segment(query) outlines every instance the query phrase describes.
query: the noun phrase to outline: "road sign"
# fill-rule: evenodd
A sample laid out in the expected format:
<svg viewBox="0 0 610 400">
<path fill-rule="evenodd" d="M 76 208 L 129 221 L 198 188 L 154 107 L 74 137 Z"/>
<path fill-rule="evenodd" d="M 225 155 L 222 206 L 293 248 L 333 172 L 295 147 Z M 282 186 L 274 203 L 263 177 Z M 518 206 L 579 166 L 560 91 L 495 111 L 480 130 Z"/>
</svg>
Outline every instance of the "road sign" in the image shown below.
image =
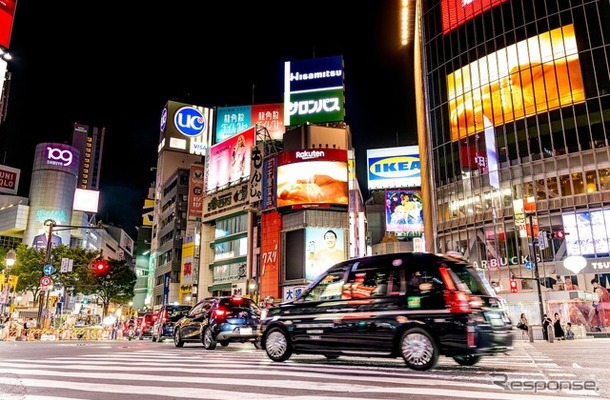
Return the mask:
<svg viewBox="0 0 610 400">
<path fill-rule="evenodd" d="M 530 271 L 534 269 L 534 263 L 532 261 L 528 261 L 526 262 L 525 263 L 525 268 Z"/>
<path fill-rule="evenodd" d="M 50 275 L 54 273 L 55 271 L 54 267 L 52 265 L 48 264 L 46 265 L 45 265 L 43 269 L 43 273 L 46 275 Z"/>
<path fill-rule="evenodd" d="M 53 281 L 50 277 L 46 276 L 43 276 L 40 280 L 40 285 L 44 287 L 50 286 L 53 282 Z"/>
<path fill-rule="evenodd" d="M 68 272 L 72 272 L 73 268 L 73 260 L 68 258 L 62 258 L 61 263 L 61 267 L 60 271 L 63 273 Z"/>
</svg>

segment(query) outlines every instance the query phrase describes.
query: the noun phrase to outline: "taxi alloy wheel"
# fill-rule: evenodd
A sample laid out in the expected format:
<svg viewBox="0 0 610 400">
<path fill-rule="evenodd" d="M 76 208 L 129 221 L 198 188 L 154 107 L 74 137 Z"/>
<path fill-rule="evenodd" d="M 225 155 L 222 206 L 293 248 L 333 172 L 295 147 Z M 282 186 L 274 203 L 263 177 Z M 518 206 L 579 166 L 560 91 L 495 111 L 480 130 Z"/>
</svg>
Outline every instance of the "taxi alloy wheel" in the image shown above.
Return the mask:
<svg viewBox="0 0 610 400">
<path fill-rule="evenodd" d="M 184 345 L 184 341 L 182 341 L 179 330 L 177 329 L 176 328 L 174 335 L 174 343 L 175 347 L 183 347 Z"/>
<path fill-rule="evenodd" d="M 265 342 L 265 349 L 268 356 L 272 361 L 281 362 L 289 359 L 292 353 L 292 350 L 290 346 L 288 337 L 286 336 L 285 332 L 278 328 L 272 328 L 267 335 Z"/>
<path fill-rule="evenodd" d="M 428 332 L 420 328 L 413 328 L 406 331 L 403 335 L 400 341 L 400 352 L 406 364 L 410 369 L 422 371 L 431 369 L 436 365 L 439 355 L 438 349 L 434 341 Z"/>
<path fill-rule="evenodd" d="M 214 339 L 212 334 L 212 330 L 210 326 L 206 327 L 203 336 L 203 345 L 205 349 L 210 350 L 214 350 L 216 347 L 217 343 Z"/>
</svg>

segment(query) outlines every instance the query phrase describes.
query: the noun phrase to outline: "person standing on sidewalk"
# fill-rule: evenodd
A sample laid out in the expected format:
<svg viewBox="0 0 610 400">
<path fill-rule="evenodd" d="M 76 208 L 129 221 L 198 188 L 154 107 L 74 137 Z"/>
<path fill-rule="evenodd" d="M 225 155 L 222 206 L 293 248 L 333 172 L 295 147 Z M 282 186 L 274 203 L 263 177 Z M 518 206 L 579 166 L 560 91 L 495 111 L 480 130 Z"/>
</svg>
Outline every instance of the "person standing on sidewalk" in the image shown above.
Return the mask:
<svg viewBox="0 0 610 400">
<path fill-rule="evenodd" d="M 519 322 L 517 324 L 517 328 L 522 331 L 521 332 L 521 338 L 523 339 L 527 339 L 528 335 L 529 328 L 529 324 L 524 312 L 520 316 Z"/>
<path fill-rule="evenodd" d="M 554 316 L 555 319 L 554 324 L 554 334 L 556 339 L 559 340 L 565 340 L 565 334 L 563 329 L 561 325 L 561 318 L 559 314 L 560 313 L 555 313 Z"/>
<path fill-rule="evenodd" d="M 551 326 L 552 322 L 551 318 L 546 314 L 544 314 L 543 316 L 542 325 L 543 340 L 548 341 L 549 339 L 549 327 Z"/>
</svg>

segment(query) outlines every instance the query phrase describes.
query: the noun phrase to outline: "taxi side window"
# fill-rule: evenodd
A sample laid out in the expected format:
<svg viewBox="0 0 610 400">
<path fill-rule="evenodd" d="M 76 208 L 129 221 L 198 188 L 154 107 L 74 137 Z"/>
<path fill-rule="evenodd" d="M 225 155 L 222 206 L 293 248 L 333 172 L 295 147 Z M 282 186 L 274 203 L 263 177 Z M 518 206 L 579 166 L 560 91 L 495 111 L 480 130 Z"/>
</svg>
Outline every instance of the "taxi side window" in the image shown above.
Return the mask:
<svg viewBox="0 0 610 400">
<path fill-rule="evenodd" d="M 391 295 L 400 294 L 401 288 L 400 270 L 396 268 L 378 268 L 374 267 L 367 269 L 359 269 L 351 272 L 347 283 L 344 288 L 343 294 L 343 298 L 349 298 L 356 299 L 360 298 L 381 297 Z"/>
<path fill-rule="evenodd" d="M 344 284 L 344 279 L 345 271 L 343 270 L 328 272 L 324 278 L 323 278 L 305 294 L 304 301 L 333 300 L 340 299 L 341 297 Z"/>
</svg>

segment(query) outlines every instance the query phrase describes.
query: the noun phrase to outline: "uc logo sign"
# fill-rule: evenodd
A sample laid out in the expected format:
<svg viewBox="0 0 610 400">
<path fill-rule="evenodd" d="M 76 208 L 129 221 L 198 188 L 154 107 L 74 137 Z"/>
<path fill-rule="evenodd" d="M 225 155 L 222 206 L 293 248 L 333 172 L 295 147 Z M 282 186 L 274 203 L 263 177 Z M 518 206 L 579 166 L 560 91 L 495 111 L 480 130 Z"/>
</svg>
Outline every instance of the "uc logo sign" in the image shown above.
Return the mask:
<svg viewBox="0 0 610 400">
<path fill-rule="evenodd" d="M 174 120 L 174 125 L 178 131 L 187 136 L 192 137 L 200 135 L 205 130 L 205 119 L 202 113 L 197 109 L 193 107 L 182 107 L 175 113 Z"/>
<path fill-rule="evenodd" d="M 167 115 L 168 113 L 167 108 L 164 108 L 162 112 L 162 114 L 160 122 L 160 130 L 163 131 L 164 131 L 166 126 L 167 120 Z"/>
</svg>

